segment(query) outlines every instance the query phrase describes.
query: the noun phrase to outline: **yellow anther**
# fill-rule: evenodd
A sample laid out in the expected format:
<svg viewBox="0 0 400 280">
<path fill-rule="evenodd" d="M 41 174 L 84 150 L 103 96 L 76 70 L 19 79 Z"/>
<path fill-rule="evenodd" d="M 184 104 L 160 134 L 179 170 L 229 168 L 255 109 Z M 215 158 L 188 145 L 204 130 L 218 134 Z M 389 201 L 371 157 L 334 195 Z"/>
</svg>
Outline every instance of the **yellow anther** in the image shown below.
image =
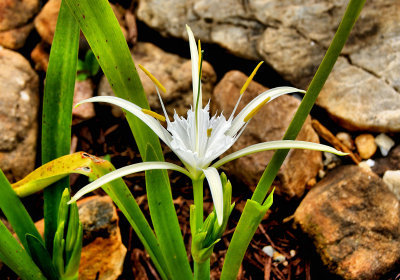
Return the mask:
<svg viewBox="0 0 400 280">
<path fill-rule="evenodd" d="M 212 132 L 212 128 L 208 128 L 207 131 L 207 137 L 210 137 Z"/>
<path fill-rule="evenodd" d="M 244 122 L 246 122 L 250 120 L 266 103 L 271 99 L 269 96 L 268 98 L 263 101 L 263 102 L 258 105 L 244 118 Z"/>
<path fill-rule="evenodd" d="M 264 61 L 261 61 L 255 68 L 245 83 L 240 91 L 240 94 L 243 94 L 247 88 L 254 77 L 259 68 Z"/>
<path fill-rule="evenodd" d="M 201 51 L 201 43 L 199 38 L 198 43 L 198 64 L 199 62 L 198 66 L 199 72 L 200 72 L 201 66 L 201 54 L 202 56 Z M 202 75 L 201 74 L 201 73 L 198 74 Z"/>
<path fill-rule="evenodd" d="M 167 121 L 165 120 L 167 119 L 163 116 L 153 111 L 146 109 L 142 109 L 142 112 L 155 118 L 163 122 Z"/>
<path fill-rule="evenodd" d="M 166 89 L 165 88 L 151 73 L 140 64 L 138 64 L 139 68 L 147 75 L 160 90 L 164 93 L 166 93 Z"/>
</svg>

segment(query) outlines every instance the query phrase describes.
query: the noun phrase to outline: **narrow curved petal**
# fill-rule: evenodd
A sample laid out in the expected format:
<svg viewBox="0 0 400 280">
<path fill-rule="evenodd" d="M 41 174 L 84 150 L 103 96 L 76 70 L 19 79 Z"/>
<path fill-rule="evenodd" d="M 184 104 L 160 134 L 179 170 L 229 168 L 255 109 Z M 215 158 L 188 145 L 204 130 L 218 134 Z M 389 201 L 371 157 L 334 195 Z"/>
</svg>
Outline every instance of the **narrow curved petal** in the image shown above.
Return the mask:
<svg viewBox="0 0 400 280">
<path fill-rule="evenodd" d="M 341 156 L 347 155 L 347 153 L 344 153 L 326 145 L 315 143 L 303 141 L 287 140 L 283 140 L 279 141 L 273 141 L 260 143 L 253 145 L 247 147 L 233 153 L 232 153 L 216 162 L 211 166 L 217 168 L 228 162 L 241 157 L 251 154 L 263 151 L 271 150 L 284 149 L 304 149 L 322 151 L 332 153 Z"/>
<path fill-rule="evenodd" d="M 227 133 L 232 136 L 236 134 L 244 124 L 244 120 L 256 107 L 264 102 L 270 97 L 269 102 L 278 97 L 282 95 L 290 93 L 299 92 L 306 93 L 303 90 L 292 87 L 277 87 L 266 91 L 260 94 L 256 97 L 244 107 L 232 121 L 232 125 L 230 129 Z"/>
<path fill-rule="evenodd" d="M 214 205 L 216 212 L 218 223 L 220 225 L 222 225 L 223 219 L 223 189 L 220 177 L 218 172 L 216 168 L 212 167 L 207 168 L 202 170 L 204 173 L 210 187 L 211 192 Z"/>
<path fill-rule="evenodd" d="M 193 96 L 193 108 L 196 108 L 196 104 L 199 87 L 199 58 L 197 46 L 194 36 L 193 32 L 192 31 L 188 25 L 186 25 L 189 41 L 190 50 L 192 67 L 192 74 Z M 200 92 L 199 103 L 198 108 L 202 108 L 202 102 L 201 89 L 200 87 Z"/>
<path fill-rule="evenodd" d="M 142 108 L 133 103 L 132 103 L 121 98 L 116 97 L 112 96 L 99 96 L 91 98 L 79 102 L 76 106 L 78 106 L 84 103 L 93 102 L 104 102 L 116 105 L 128 111 L 137 117 L 141 120 L 153 130 L 161 140 L 169 146 L 172 139 L 168 131 L 160 124 L 158 120 L 142 112 Z"/>
<path fill-rule="evenodd" d="M 178 171 L 190 177 L 189 172 L 185 169 L 177 165 L 171 163 L 165 162 L 141 162 L 143 163 L 138 163 L 123 167 L 107 174 L 103 176 L 79 190 L 71 199 L 69 203 L 76 201 L 84 195 L 100 187 L 105 184 L 110 182 L 114 180 L 130 174 L 148 170 L 161 169 L 168 169 Z"/>
</svg>

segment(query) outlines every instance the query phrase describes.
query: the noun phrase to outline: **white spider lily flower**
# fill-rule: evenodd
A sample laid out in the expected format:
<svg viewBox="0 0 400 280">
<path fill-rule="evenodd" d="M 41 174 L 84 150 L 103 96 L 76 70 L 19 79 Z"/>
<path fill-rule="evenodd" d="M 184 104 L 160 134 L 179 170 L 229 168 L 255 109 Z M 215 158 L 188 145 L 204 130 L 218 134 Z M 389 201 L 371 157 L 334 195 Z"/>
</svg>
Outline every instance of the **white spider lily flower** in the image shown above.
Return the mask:
<svg viewBox="0 0 400 280">
<path fill-rule="evenodd" d="M 104 102 L 116 105 L 133 114 L 147 124 L 170 149 L 180 158 L 186 169 L 171 163 L 163 162 L 149 162 L 139 163 L 124 167 L 105 175 L 81 189 L 70 201 L 75 201 L 85 194 L 117 178 L 133 173 L 153 169 L 170 169 L 178 171 L 188 176 L 193 180 L 201 180 L 205 177 L 209 184 L 219 224 L 222 224 L 223 214 L 223 204 L 222 185 L 216 168 L 234 159 L 250 154 L 261 151 L 280 149 L 311 149 L 329 152 L 340 155 L 346 154 L 328 146 L 314 143 L 299 141 L 275 141 L 262 143 L 250 146 L 225 157 L 210 166 L 211 163 L 229 149 L 241 135 L 248 122 L 263 105 L 280 96 L 285 94 L 305 91 L 291 87 L 279 87 L 268 90 L 260 94 L 250 102 L 235 116 L 234 115 L 243 94 L 261 63 L 255 69 L 243 87 L 238 101 L 231 115 L 228 119 L 222 114 L 210 117 L 209 104 L 202 108 L 201 76 L 202 56 L 200 47 L 198 51 L 192 31 L 187 27 L 192 64 L 193 96 L 193 105 L 187 112 L 186 118 L 175 113 L 171 122 L 166 112 L 159 90 L 165 92 L 165 88 L 145 69 L 140 64 L 139 66 L 155 84 L 156 88 L 164 114 L 164 116 L 138 106 L 121 98 L 108 96 L 94 97 L 80 102 L 76 106 L 89 102 Z M 167 121 L 167 128 L 163 127 L 159 121 Z"/>
</svg>

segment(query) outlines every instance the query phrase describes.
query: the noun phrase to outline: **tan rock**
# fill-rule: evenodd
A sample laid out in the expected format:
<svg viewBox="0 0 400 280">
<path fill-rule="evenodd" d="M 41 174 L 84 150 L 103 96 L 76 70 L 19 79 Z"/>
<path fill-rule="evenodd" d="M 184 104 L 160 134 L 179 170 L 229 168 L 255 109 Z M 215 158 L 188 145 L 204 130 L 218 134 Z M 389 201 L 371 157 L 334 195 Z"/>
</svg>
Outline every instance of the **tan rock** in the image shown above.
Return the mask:
<svg viewBox="0 0 400 280">
<path fill-rule="evenodd" d="M 400 258 L 400 253 L 398 249 L 400 245 L 400 203 L 394 195 L 377 175 L 355 166 L 342 166 L 330 173 L 309 192 L 299 206 L 294 215 L 295 222 L 313 241 L 315 246 L 323 261 L 328 268 L 345 279 L 369 280 L 378 279 L 392 268 Z"/>
<path fill-rule="evenodd" d="M 354 142 L 350 134 L 346 132 L 340 132 L 336 134 L 336 138 L 338 138 L 349 150 L 353 150 L 355 149 Z"/>
<path fill-rule="evenodd" d="M 31 55 L 32 60 L 35 62 L 35 68 L 36 70 L 47 71 L 49 60 L 49 49 L 48 44 L 42 41 L 32 50 Z"/>
<path fill-rule="evenodd" d="M 370 134 L 361 134 L 355 138 L 355 144 L 359 153 L 361 158 L 364 159 L 368 159 L 374 155 L 377 149 L 377 145 L 376 145 L 374 136 Z"/>
<path fill-rule="evenodd" d="M 185 115 L 190 106 L 193 102 L 192 84 L 191 61 L 173 54 L 167 53 L 150 43 L 138 43 L 134 48 L 132 54 L 135 64 L 141 64 L 147 69 L 166 87 L 167 91 L 162 97 L 168 114 L 172 117 L 175 109 L 178 115 Z M 216 79 L 216 75 L 214 70 L 208 62 L 204 61 L 202 71 L 202 82 L 203 103 L 206 104 L 210 98 Z M 138 73 L 141 80 L 151 108 L 157 112 L 162 114 L 162 110 L 158 96 L 153 82 L 148 78 L 144 72 L 138 69 Z M 106 79 L 103 78 L 99 87 L 98 95 L 113 95 L 112 89 Z"/>
<path fill-rule="evenodd" d="M 87 99 L 93 97 L 94 86 L 91 80 L 87 79 L 88 80 L 80 81 L 76 81 L 75 85 L 75 89 L 73 101 L 73 106 L 74 106 L 81 101 L 85 99 Z M 73 116 L 79 119 L 79 121 L 89 119 L 95 116 L 94 106 L 93 103 L 86 103 L 79 106 L 80 107 L 73 108 L 72 113 Z"/>
<path fill-rule="evenodd" d="M 253 118 L 249 123 L 243 134 L 235 144 L 227 153 L 234 152 L 250 145 L 266 141 L 281 140 L 283 135 L 300 103 L 296 98 L 289 96 L 283 96 L 274 100 L 261 109 Z M 276 192 L 288 198 L 298 198 L 302 196 L 304 192 L 306 184 L 317 175 L 318 171 L 322 166 L 322 162 L 321 153 L 317 151 L 303 150 L 292 150 L 285 161 L 278 174 L 277 179 L 274 183 L 277 187 Z M 229 116 L 239 96 L 239 92 L 247 78 L 243 73 L 236 71 L 232 71 L 227 73 L 215 88 L 211 104 L 214 110 L 223 111 L 225 116 Z M 229 164 L 229 171 L 252 187 L 258 182 L 267 164 L 273 155 L 273 151 L 267 151 L 243 157 L 234 161 Z M 252 82 L 243 96 L 238 112 L 246 104 L 256 96 L 267 89 L 256 82 Z M 314 142 L 319 142 L 319 138 L 311 126 L 311 119 L 308 117 L 297 139 L 300 140 Z"/>
<path fill-rule="evenodd" d="M 14 181 L 21 179 L 26 175 L 33 170 L 35 163 L 38 122 L 37 117 L 39 105 L 38 77 L 31 67 L 28 61 L 21 55 L 15 52 L 4 49 L 0 49 L 0 93 L 0 133 L 0 167 L 3 171 L 9 180 Z"/>
</svg>

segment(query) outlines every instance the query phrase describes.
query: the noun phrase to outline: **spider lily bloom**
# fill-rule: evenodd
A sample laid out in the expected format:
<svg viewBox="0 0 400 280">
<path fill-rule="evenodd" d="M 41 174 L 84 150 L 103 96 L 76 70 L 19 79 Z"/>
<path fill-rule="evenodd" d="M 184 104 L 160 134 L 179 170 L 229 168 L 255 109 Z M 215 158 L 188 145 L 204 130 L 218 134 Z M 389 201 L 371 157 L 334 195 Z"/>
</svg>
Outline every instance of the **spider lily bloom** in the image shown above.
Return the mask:
<svg viewBox="0 0 400 280">
<path fill-rule="evenodd" d="M 158 136 L 181 160 L 185 168 L 166 162 L 143 162 L 121 168 L 102 177 L 78 191 L 71 201 L 75 201 L 85 194 L 117 178 L 133 173 L 153 169 L 170 169 L 178 171 L 188 176 L 195 182 L 206 178 L 209 184 L 219 224 L 222 225 L 223 213 L 223 207 L 222 186 L 217 168 L 226 163 L 237 158 L 260 151 L 295 148 L 325 151 L 341 155 L 346 155 L 335 149 L 325 145 L 301 141 L 275 141 L 261 143 L 244 148 L 223 158 L 211 165 L 211 163 L 230 148 L 240 136 L 250 120 L 263 105 L 284 94 L 305 91 L 290 87 L 280 87 L 271 89 L 260 94 L 250 102 L 235 116 L 234 115 L 243 94 L 262 62 L 255 69 L 243 87 L 238 101 L 230 117 L 226 118 L 221 114 L 210 117 L 208 103 L 203 109 L 202 102 L 201 81 L 202 53 L 196 44 L 192 31 L 187 26 L 192 64 L 193 106 L 188 110 L 186 118 L 174 114 L 173 121 L 170 121 L 165 109 L 160 93 L 166 91 L 159 81 L 142 66 L 138 65 L 155 84 L 164 114 L 164 116 L 140 107 L 121 98 L 108 96 L 91 98 L 81 102 L 76 106 L 88 102 L 107 102 L 118 106 L 133 114 L 149 126 Z M 166 130 L 159 121 L 166 121 L 167 125 Z"/>
</svg>

